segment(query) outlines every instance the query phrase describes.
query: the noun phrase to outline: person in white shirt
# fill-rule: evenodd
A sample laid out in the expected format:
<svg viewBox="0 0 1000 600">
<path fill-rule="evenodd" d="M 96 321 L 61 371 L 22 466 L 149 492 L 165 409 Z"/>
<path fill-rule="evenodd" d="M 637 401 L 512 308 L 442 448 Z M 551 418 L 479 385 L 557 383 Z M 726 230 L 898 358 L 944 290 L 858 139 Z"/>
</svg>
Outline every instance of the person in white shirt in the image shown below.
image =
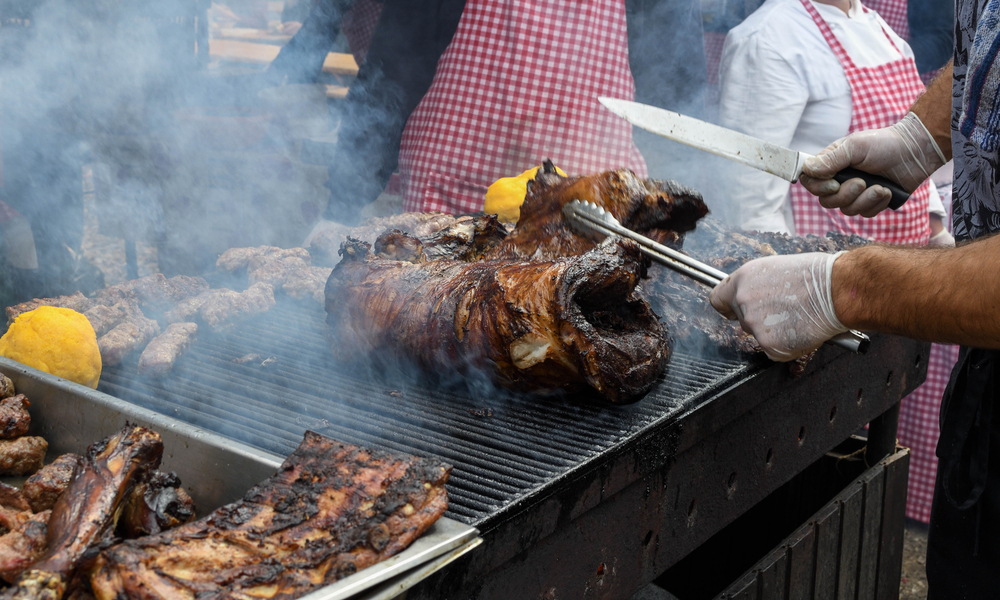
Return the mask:
<svg viewBox="0 0 1000 600">
<path fill-rule="evenodd" d="M 913 62 L 913 50 L 873 11 L 866 10 L 858 0 L 811 0 L 808 5 L 800 0 L 767 0 L 757 11 L 728 33 L 720 66 L 720 95 L 719 118 L 722 125 L 792 149 L 815 154 L 850 132 L 856 96 L 877 94 L 863 82 L 852 81 L 837 45 L 860 72 Z M 905 238 L 889 233 L 888 239 L 832 217 L 833 223 L 817 223 L 816 231 L 801 231 L 796 227 L 790 183 L 765 173 L 740 166 L 727 169 L 727 195 L 736 224 L 746 229 L 792 233 L 825 233 L 824 229 L 857 234 L 887 242 L 919 243 L 921 232 Z M 931 226 L 935 242 L 953 243 L 939 218 L 945 214 L 935 190 L 928 189 L 929 212 L 939 215 Z M 898 225 L 888 229 L 898 232 Z M 912 204 L 907 210 L 916 212 Z"/>
<path fill-rule="evenodd" d="M 873 11 L 868 10 L 857 0 L 769 0 L 727 36 L 720 71 L 720 119 L 723 125 L 795 150 L 815 154 L 850 133 L 887 126 L 901 120 L 924 89 L 910 47 Z M 911 245 L 932 243 L 955 245 L 943 223 L 944 209 L 931 182 L 921 185 L 899 211 L 886 211 L 872 219 L 825 208 L 803 187 L 753 169 L 733 168 L 727 191 L 733 202 L 731 210 L 743 228 L 791 233 L 824 235 L 829 232 L 859 235 L 880 242 Z M 939 435 L 936 417 L 950 372 L 959 354 L 956 346 L 933 345 L 930 355 L 926 382 L 906 398 L 900 407 L 899 440 L 912 449 L 911 476 L 908 486 L 907 516 L 925 522 L 929 519 L 936 463 L 935 448 Z M 907 117 L 911 127 L 923 127 L 920 121 Z M 933 225 L 929 213 L 937 213 Z"/>
</svg>

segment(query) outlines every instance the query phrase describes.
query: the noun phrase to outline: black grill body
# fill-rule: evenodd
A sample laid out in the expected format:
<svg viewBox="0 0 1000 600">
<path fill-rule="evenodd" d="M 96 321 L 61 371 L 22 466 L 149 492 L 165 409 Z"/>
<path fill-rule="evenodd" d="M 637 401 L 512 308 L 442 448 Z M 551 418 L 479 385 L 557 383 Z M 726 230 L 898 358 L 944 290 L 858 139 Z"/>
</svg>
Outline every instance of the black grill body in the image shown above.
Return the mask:
<svg viewBox="0 0 1000 600">
<path fill-rule="evenodd" d="M 504 392 L 474 378 L 454 377 L 463 387 L 432 385 L 408 372 L 385 373 L 336 365 L 329 356 L 322 313 L 318 306 L 283 303 L 262 317 L 221 335 L 204 333 L 167 379 L 153 380 L 138 377 L 134 359 L 103 373 L 99 390 L 282 456 L 292 451 L 307 428 L 352 443 L 442 458 L 455 466 L 449 484 L 449 516 L 480 528 L 485 546 L 409 593 L 408 598 L 626 598 L 816 459 L 893 406 L 924 378 L 928 345 L 891 336 L 875 336 L 867 357 L 824 346 L 802 374 L 794 377 L 786 366 L 732 356 L 699 357 L 675 351 L 665 376 L 644 400 L 629 406 L 614 406 L 574 397 L 541 398 Z M 232 362 L 250 352 L 273 361 Z"/>
</svg>

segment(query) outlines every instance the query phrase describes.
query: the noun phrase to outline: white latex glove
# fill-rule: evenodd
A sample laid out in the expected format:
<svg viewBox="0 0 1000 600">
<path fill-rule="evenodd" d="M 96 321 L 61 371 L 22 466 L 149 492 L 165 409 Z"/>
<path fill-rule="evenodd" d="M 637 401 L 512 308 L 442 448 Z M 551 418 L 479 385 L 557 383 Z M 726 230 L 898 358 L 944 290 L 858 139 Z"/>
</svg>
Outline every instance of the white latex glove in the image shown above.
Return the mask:
<svg viewBox="0 0 1000 600">
<path fill-rule="evenodd" d="M 729 319 L 739 319 L 744 330 L 753 335 L 769 357 L 776 361 L 789 361 L 814 351 L 827 340 L 848 330 L 838 319 L 834 311 L 831 286 L 833 263 L 842 254 L 806 253 L 795 255 L 773 256 L 754 260 L 746 264 L 721 282 L 711 293 L 710 299 L 713 307 Z"/>
<path fill-rule="evenodd" d="M 928 245 L 934 247 L 955 247 L 956 241 L 947 229 L 944 229 L 929 238 Z"/>
<path fill-rule="evenodd" d="M 882 129 L 857 132 L 834 142 L 816 156 L 805 161 L 800 181 L 809 191 L 819 196 L 820 204 L 827 208 L 839 208 L 845 214 L 873 217 L 886 208 L 891 198 L 891 192 L 882 186 L 874 186 L 867 192 L 863 180 L 855 178 L 841 184 L 831 179 L 838 171 L 851 166 L 876 175 L 882 175 L 898 183 L 909 192 L 913 191 L 936 170 L 946 162 L 943 154 L 931 135 L 917 116 L 911 112 L 896 124 Z"/>
</svg>

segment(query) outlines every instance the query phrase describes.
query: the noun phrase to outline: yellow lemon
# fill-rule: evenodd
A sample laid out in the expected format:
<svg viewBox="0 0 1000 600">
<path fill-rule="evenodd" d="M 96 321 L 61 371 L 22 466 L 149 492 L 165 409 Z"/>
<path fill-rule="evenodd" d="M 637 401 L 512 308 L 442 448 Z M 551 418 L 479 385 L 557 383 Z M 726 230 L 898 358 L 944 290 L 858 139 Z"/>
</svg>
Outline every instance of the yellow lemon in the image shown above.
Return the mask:
<svg viewBox="0 0 1000 600">
<path fill-rule="evenodd" d="M 534 178 L 537 172 L 542 167 L 533 167 L 514 177 L 507 177 L 499 179 L 488 188 L 485 197 L 484 209 L 486 213 L 496 214 L 501 222 L 515 222 L 519 219 L 520 207 L 525 199 L 528 181 Z M 556 166 L 556 172 L 564 177 L 567 174 Z"/>
<path fill-rule="evenodd" d="M 0 355 L 32 367 L 92 388 L 97 388 L 102 369 L 102 362 L 94 330 L 87 318 L 74 310 L 58 307 L 43 306 L 19 315 L 4 336 L 0 340 Z"/>
</svg>

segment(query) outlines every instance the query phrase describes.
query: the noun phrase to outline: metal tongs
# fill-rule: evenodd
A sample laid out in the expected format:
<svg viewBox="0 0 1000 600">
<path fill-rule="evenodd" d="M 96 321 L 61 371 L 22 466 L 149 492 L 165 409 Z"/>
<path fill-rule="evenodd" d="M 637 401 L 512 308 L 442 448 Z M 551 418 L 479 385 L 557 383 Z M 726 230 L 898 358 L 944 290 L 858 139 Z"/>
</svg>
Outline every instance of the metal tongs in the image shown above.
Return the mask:
<svg viewBox="0 0 1000 600">
<path fill-rule="evenodd" d="M 652 260 L 713 288 L 729 275 L 726 273 L 654 241 L 624 227 L 607 211 L 593 203 L 579 200 L 574 200 L 562 206 L 563 215 L 569 224 L 588 233 L 598 233 L 607 236 L 616 235 L 633 240 L 638 244 L 641 252 Z M 827 343 L 836 345 L 856 353 L 866 354 L 870 346 L 870 338 L 863 333 L 851 329 L 827 341 Z"/>
</svg>

